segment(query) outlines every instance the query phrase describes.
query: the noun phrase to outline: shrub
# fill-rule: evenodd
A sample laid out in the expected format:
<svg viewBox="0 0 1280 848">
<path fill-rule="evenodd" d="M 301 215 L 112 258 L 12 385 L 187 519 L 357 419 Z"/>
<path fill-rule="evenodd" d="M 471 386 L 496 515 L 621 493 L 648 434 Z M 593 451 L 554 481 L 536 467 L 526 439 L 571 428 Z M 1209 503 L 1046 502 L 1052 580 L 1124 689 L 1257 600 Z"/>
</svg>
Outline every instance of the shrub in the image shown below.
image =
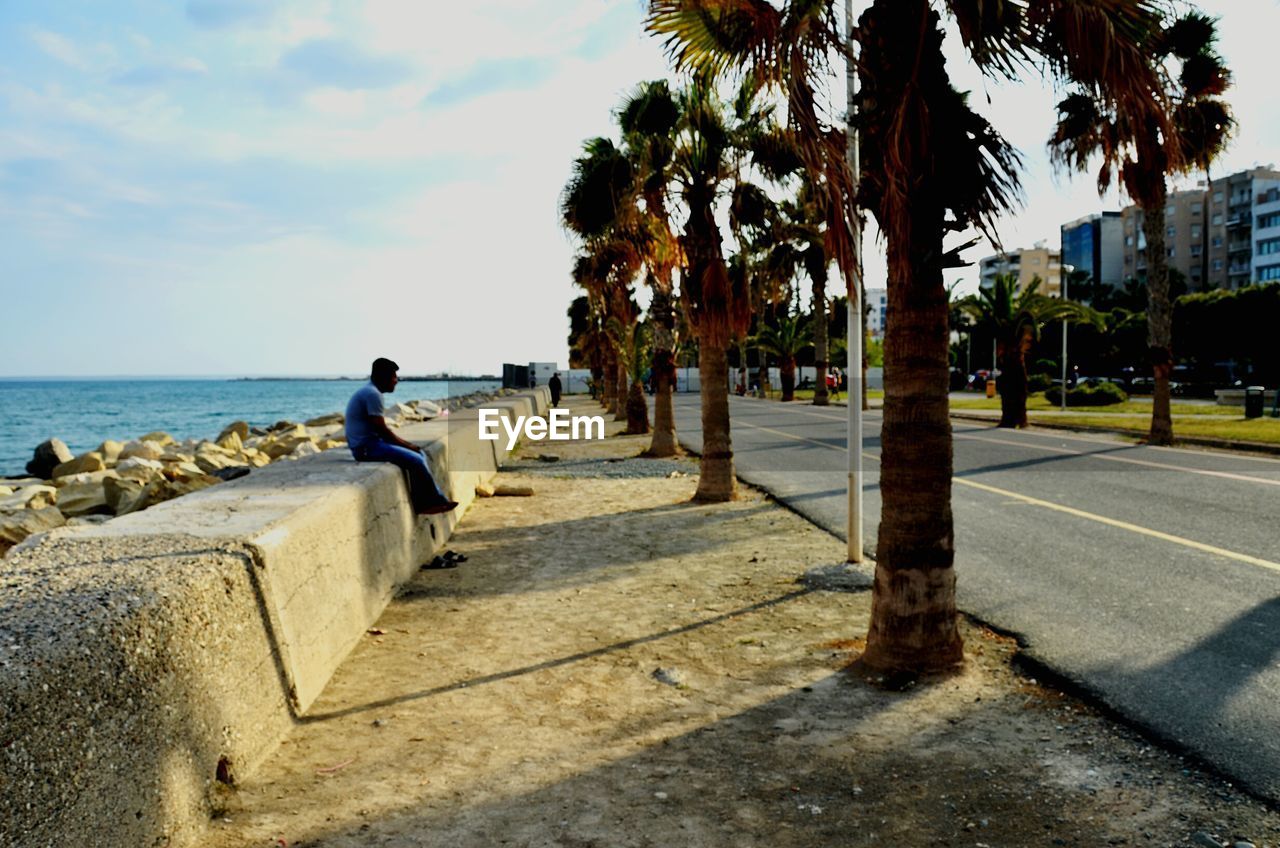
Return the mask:
<svg viewBox="0 0 1280 848">
<path fill-rule="evenodd" d="M 1094 386 L 1084 385 L 1067 391 L 1067 407 L 1095 407 L 1111 405 L 1127 401 L 1128 397 L 1124 390 L 1114 383 L 1105 382 Z M 1059 387 L 1055 386 L 1045 391 L 1045 398 L 1052 405 L 1061 405 L 1061 391 Z"/>
<path fill-rule="evenodd" d="M 1038 373 L 1029 375 L 1027 385 L 1027 389 L 1029 393 L 1042 392 L 1047 390 L 1054 384 L 1052 379 L 1048 374 Z"/>
</svg>

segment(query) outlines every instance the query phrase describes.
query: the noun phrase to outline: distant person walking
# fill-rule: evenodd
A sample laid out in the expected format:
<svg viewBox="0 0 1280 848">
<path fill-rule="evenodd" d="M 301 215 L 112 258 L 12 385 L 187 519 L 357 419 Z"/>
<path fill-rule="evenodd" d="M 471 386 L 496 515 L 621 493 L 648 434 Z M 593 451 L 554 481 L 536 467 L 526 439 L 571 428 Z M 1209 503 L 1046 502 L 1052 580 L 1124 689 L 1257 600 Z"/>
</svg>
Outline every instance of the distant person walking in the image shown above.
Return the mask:
<svg viewBox="0 0 1280 848">
<path fill-rule="evenodd" d="M 398 382 L 398 365 L 387 358 L 378 358 L 372 364 L 370 381 L 354 393 L 346 407 L 345 428 L 349 448 L 357 462 L 391 462 L 408 473 L 410 494 L 416 515 L 446 514 L 458 506 L 457 502 L 448 499 L 440 490 L 431 474 L 424 451 L 416 445 L 397 436 L 387 424 L 384 415 L 383 393 L 393 392 Z"/>
<path fill-rule="evenodd" d="M 552 406 L 559 406 L 562 390 L 562 384 L 557 372 L 553 373 L 548 382 L 548 386 L 551 394 L 551 402 Z"/>
</svg>

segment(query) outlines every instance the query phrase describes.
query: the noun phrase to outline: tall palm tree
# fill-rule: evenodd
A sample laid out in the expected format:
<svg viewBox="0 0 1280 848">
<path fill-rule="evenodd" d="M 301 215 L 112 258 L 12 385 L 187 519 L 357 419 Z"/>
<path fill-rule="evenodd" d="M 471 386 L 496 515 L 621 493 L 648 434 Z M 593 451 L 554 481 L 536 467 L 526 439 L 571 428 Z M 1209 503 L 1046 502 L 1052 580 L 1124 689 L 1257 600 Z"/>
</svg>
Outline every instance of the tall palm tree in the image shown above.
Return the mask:
<svg viewBox="0 0 1280 848">
<path fill-rule="evenodd" d="M 963 660 L 963 648 L 956 621 L 953 525 L 950 502 L 952 458 L 947 396 L 949 383 L 947 303 L 943 269 L 958 264 L 960 247 L 945 247 L 948 234 L 974 225 L 992 235 L 995 216 L 1014 205 L 1017 155 L 951 85 L 945 69 L 940 7 L 950 14 L 968 53 L 986 72 L 1013 77 L 1033 64 L 1060 80 L 1075 80 L 1134 114 L 1152 111 L 1156 78 L 1144 50 L 1144 34 L 1157 17 L 1155 0 L 1021 0 L 872 0 L 852 34 L 860 46 L 858 116 L 862 168 L 857 201 L 876 218 L 886 243 L 890 316 L 885 342 L 885 385 L 881 475 L 882 506 L 871 621 L 863 664 L 875 670 L 931 671 L 952 668 Z M 844 135 L 820 120 L 816 96 L 828 56 L 846 52 L 832 0 L 788 0 L 777 6 L 767 0 L 650 0 L 649 29 L 668 37 L 668 51 L 680 66 L 738 70 L 782 88 L 809 176 L 829 194 L 831 253 L 847 283 L 853 280 L 852 220 L 855 213 Z"/>
<path fill-rule="evenodd" d="M 651 233 L 651 248 L 644 259 L 647 267 L 646 284 L 652 294 L 649 313 L 652 330 L 652 375 L 654 386 L 654 423 L 651 444 L 645 455 L 656 457 L 674 456 L 679 453 L 673 410 L 673 396 L 675 380 L 676 314 L 674 272 L 681 262 L 679 247 L 671 226 L 667 198 L 671 164 L 675 149 L 675 132 L 680 120 L 679 103 L 665 80 L 643 82 L 627 98 L 617 114 L 627 152 L 636 174 L 636 187 L 643 202 L 644 223 Z"/>
<path fill-rule="evenodd" d="M 1096 91 L 1076 90 L 1058 104 L 1058 122 L 1049 146 L 1057 163 L 1083 171 L 1096 156 L 1101 162 L 1098 179 L 1099 193 L 1104 193 L 1118 170 L 1121 184 L 1143 211 L 1142 226 L 1146 242 L 1148 344 L 1154 379 L 1153 409 L 1148 442 L 1165 446 L 1173 442 L 1170 378 L 1174 361 L 1172 346 L 1173 308 L 1167 259 L 1165 214 L 1168 176 L 1200 169 L 1206 171 L 1226 146 L 1235 123 L 1229 105 L 1220 98 L 1231 84 L 1229 71 L 1215 50 L 1216 26 L 1214 19 L 1193 12 L 1164 25 L 1149 28 L 1146 45 L 1160 76 L 1167 119 L 1162 127 L 1156 114 L 1131 112 L 1099 100 Z"/>
<path fill-rule="evenodd" d="M 1101 330 L 1104 326 L 1102 316 L 1086 306 L 1040 293 L 1039 288 L 1043 281 L 1037 277 L 1019 291 L 1016 275 L 1000 275 L 995 278 L 992 285 L 959 302 L 957 308 L 994 334 L 997 344 L 997 354 L 1000 361 L 1001 411 L 1000 427 L 1022 428 L 1027 426 L 1027 379 L 1026 358 L 1034 343 L 1039 340 L 1041 330 L 1048 322 L 1065 320 L 1078 323 L 1089 323 Z"/>
<path fill-rule="evenodd" d="M 756 337 L 756 345 L 763 352 L 774 356 L 778 359 L 782 392 L 782 401 L 787 402 L 794 400 L 797 356 L 803 351 L 813 346 L 809 332 L 808 322 L 800 315 L 783 314 L 778 320 L 776 326 L 764 325 Z"/>
<path fill-rule="evenodd" d="M 649 344 L 647 327 L 645 323 L 632 322 L 624 323 L 616 319 L 611 319 L 607 330 L 616 341 L 621 365 L 628 378 L 628 388 L 624 403 L 627 426 L 624 432 L 629 435 L 645 434 L 650 432 L 647 403 L 645 398 L 643 380 Z"/>
<path fill-rule="evenodd" d="M 821 205 L 828 199 L 806 179 L 802 179 L 796 197 L 781 202 L 774 233 L 776 262 L 786 264 L 794 272 L 803 271 L 811 282 L 813 301 L 812 346 L 814 350 L 815 382 L 814 405 L 823 406 L 830 405 L 825 376 L 829 370 L 828 323 L 826 285 L 829 262 L 826 247 L 826 215 Z"/>
</svg>

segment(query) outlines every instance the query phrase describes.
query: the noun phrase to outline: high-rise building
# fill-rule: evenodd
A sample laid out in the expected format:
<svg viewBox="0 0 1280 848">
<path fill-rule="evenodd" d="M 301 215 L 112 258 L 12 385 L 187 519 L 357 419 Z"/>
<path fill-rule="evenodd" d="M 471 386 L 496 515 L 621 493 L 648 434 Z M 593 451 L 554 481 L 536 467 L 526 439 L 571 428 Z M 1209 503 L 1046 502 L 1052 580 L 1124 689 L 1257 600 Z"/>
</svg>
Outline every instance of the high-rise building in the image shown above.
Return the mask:
<svg viewBox="0 0 1280 848">
<path fill-rule="evenodd" d="M 1262 282 L 1264 273 L 1272 275 L 1266 279 L 1280 279 L 1280 271 L 1269 270 L 1280 263 L 1280 257 L 1262 250 L 1275 250 L 1271 240 L 1280 237 L 1276 190 L 1280 182 L 1280 172 L 1268 166 L 1241 171 L 1212 181 L 1207 191 L 1209 250 L 1206 271 L 1207 288 L 1236 288 L 1254 282 Z"/>
<path fill-rule="evenodd" d="M 1062 225 L 1060 229 L 1061 245 L 1061 261 L 1063 268 L 1071 265 L 1073 273 L 1086 275 L 1092 283 L 1113 287 L 1121 286 L 1124 279 L 1123 231 L 1121 213 L 1113 211 L 1092 214 Z M 1073 296 L 1069 290 L 1067 296 Z"/>
<path fill-rule="evenodd" d="M 997 276 L 1012 274 L 1017 278 L 1017 289 L 1022 290 L 1036 277 L 1042 280 L 1039 292 L 1056 297 L 1061 292 L 1061 257 L 1059 251 L 1048 248 L 1042 242 L 1031 248 L 1025 248 L 1001 253 L 980 260 L 980 285 L 985 288 L 991 286 Z"/>
<path fill-rule="evenodd" d="M 867 328 L 869 335 L 879 338 L 883 336 L 886 324 L 887 302 L 887 290 L 880 288 L 865 289 L 865 294 L 867 306 Z"/>
<path fill-rule="evenodd" d="M 1167 267 L 1177 270 L 1186 277 L 1189 290 L 1196 291 L 1206 288 L 1206 247 L 1209 237 L 1205 221 L 1206 193 L 1203 188 L 1172 192 L 1168 195 L 1164 213 Z M 1143 228 L 1144 210 L 1131 204 L 1120 212 L 1123 237 L 1123 279 L 1145 281 L 1148 267 L 1147 246 Z"/>
</svg>

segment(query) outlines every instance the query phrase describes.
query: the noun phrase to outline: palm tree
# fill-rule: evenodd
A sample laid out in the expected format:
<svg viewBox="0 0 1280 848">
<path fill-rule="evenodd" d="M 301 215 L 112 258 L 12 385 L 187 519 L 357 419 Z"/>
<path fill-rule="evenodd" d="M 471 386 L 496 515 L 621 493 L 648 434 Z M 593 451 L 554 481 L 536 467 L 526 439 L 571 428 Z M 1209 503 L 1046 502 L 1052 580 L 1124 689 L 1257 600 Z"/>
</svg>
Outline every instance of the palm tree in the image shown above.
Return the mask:
<svg viewBox="0 0 1280 848">
<path fill-rule="evenodd" d="M 653 435 L 646 456 L 669 457 L 679 453 L 673 410 L 675 374 L 676 325 L 674 271 L 681 261 L 679 247 L 672 230 L 667 205 L 667 196 L 676 129 L 680 120 L 679 103 L 665 80 L 643 82 L 624 102 L 617 115 L 628 155 L 636 172 L 636 185 L 643 203 L 645 222 L 652 236 L 652 248 L 645 257 L 647 286 L 652 293 L 649 314 L 653 331 L 651 364 L 655 398 Z"/>
<path fill-rule="evenodd" d="M 1158 90 L 1164 92 L 1165 122 L 1149 112 L 1135 114 L 1099 100 L 1095 91 L 1075 91 L 1058 104 L 1058 123 L 1049 145 L 1057 163 L 1082 171 L 1096 155 L 1101 161 L 1098 183 L 1100 193 L 1106 192 L 1117 169 L 1123 186 L 1143 211 L 1142 229 L 1146 240 L 1148 345 L 1155 380 L 1149 443 L 1168 446 L 1173 438 L 1169 379 L 1174 362 L 1172 347 L 1173 311 L 1166 247 L 1167 176 L 1187 173 L 1196 168 L 1206 170 L 1225 148 L 1235 123 L 1229 106 L 1220 97 L 1230 85 L 1230 73 L 1214 49 L 1217 28 L 1213 19 L 1193 12 L 1147 32 L 1147 45 L 1155 65 L 1163 74 Z M 1167 66 L 1176 65 L 1176 75 Z"/>
<path fill-rule="evenodd" d="M 778 320 L 776 326 L 764 325 L 756 337 L 756 345 L 762 351 L 778 358 L 783 402 L 793 401 L 796 381 L 796 363 L 798 354 L 813 346 L 809 333 L 808 321 L 798 315 L 784 314 Z"/>
<path fill-rule="evenodd" d="M 616 341 L 621 366 L 628 376 L 628 387 L 624 403 L 627 425 L 624 433 L 630 435 L 650 433 L 648 410 L 643 384 L 648 344 L 648 334 L 645 323 L 630 322 L 624 323 L 616 319 L 611 319 L 607 330 Z"/>
<path fill-rule="evenodd" d="M 951 85 L 945 70 L 942 21 L 934 5 L 948 10 L 970 56 L 989 73 L 1011 77 L 1033 63 L 1060 80 L 1075 80 L 1134 114 L 1154 111 L 1155 74 L 1144 51 L 1143 34 L 1157 18 L 1155 0 L 1035 0 L 995 3 L 985 0 L 872 0 L 852 34 L 860 46 L 858 114 L 862 168 L 857 203 L 875 216 L 886 243 L 890 318 L 885 341 L 885 401 L 882 436 L 881 509 L 871 621 L 863 664 L 878 671 L 933 671 L 955 667 L 964 657 L 955 611 L 954 538 L 950 498 L 952 455 L 948 411 L 949 365 L 945 268 L 959 264 L 961 247 L 946 248 L 944 238 L 973 225 L 992 236 L 996 216 L 1014 205 L 1018 156 Z M 668 50 L 678 65 L 716 70 L 733 68 L 785 90 L 790 117 L 809 177 L 828 194 L 830 252 L 848 285 L 852 281 L 854 201 L 843 133 L 821 123 L 814 94 L 826 69 L 827 56 L 847 52 L 832 0 L 789 0 L 778 7 L 768 0 L 650 0 L 649 28 L 668 37 Z"/>
<path fill-rule="evenodd" d="M 793 274 L 802 270 L 808 277 L 812 286 L 813 299 L 812 346 L 814 350 L 815 382 L 814 405 L 823 406 L 830 405 L 825 376 L 829 370 L 828 327 L 826 286 L 829 261 L 826 249 L 826 216 L 820 205 L 827 200 L 807 179 L 802 179 L 796 198 L 780 203 L 774 234 L 776 245 L 774 252 L 775 263 L 785 267 Z"/>
<path fill-rule="evenodd" d="M 1038 291 L 1042 281 L 1038 276 L 1019 291 L 1015 275 L 997 276 L 992 285 L 961 301 L 957 309 L 973 318 L 996 338 L 1000 367 L 1001 427 L 1022 428 L 1027 426 L 1027 381 L 1026 358 L 1044 325 L 1052 321 L 1066 320 L 1078 323 L 1088 322 L 1101 330 L 1103 326 L 1103 316 L 1080 304 L 1042 294 Z"/>
</svg>

